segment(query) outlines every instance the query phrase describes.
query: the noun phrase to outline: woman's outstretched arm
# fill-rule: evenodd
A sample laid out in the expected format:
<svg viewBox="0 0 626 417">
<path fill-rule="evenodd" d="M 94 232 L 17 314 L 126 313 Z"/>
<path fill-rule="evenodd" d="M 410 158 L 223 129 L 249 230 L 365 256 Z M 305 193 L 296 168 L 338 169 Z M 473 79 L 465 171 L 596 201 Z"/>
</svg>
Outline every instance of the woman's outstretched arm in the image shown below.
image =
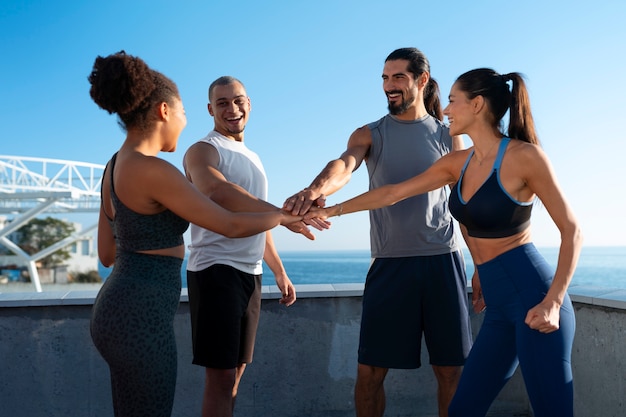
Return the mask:
<svg viewBox="0 0 626 417">
<path fill-rule="evenodd" d="M 407 198 L 440 188 L 446 185 L 456 182 L 460 168 L 465 159 L 466 151 L 460 151 L 447 154 L 437 161 L 427 170 L 421 174 L 396 184 L 390 184 L 371 190 L 351 199 L 327 208 L 311 208 L 305 219 L 318 217 L 323 219 L 361 211 L 375 209 L 393 205 Z"/>
</svg>

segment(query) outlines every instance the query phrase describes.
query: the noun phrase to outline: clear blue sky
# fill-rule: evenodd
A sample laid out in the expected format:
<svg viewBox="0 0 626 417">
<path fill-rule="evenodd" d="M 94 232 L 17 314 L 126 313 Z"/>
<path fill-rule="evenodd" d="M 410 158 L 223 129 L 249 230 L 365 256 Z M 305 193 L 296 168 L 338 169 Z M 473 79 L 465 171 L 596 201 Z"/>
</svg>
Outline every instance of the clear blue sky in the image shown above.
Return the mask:
<svg viewBox="0 0 626 417">
<path fill-rule="evenodd" d="M 206 110 L 208 84 L 220 75 L 233 75 L 245 82 L 252 103 L 251 117 L 246 132 L 246 143 L 262 157 L 270 182 L 270 201 L 279 206 L 286 197 L 308 185 L 329 160 L 340 155 L 352 130 L 386 114 L 386 103 L 380 78 L 385 56 L 398 47 L 417 46 L 429 57 L 433 77 L 439 82 L 444 103 L 455 77 L 475 67 L 491 67 L 500 72 L 521 71 L 527 78 L 535 118 L 542 143 L 552 161 L 566 195 L 582 223 L 587 246 L 626 245 L 624 166 L 626 95 L 626 2 L 621 0 L 508 2 L 504 1 L 392 2 L 363 0 L 271 1 L 201 1 L 125 0 L 93 1 L 5 0 L 0 6 L 0 154 L 54 158 L 104 164 L 125 138 L 114 117 L 99 109 L 89 98 L 87 77 L 96 56 L 125 50 L 172 78 L 179 86 L 189 122 L 181 136 L 177 152 L 162 156 L 180 168 L 184 150 L 212 128 L 212 120 Z M 359 213 L 335 219 L 332 227 L 312 243 L 281 228 L 275 231 L 278 250 L 367 249 L 369 245 L 367 213 Z M 557 246 L 560 239 L 543 206 L 535 208 L 533 231 L 537 245 Z M 344 189 L 328 200 L 329 205 L 367 190 L 367 174 L 363 166 Z"/>
</svg>

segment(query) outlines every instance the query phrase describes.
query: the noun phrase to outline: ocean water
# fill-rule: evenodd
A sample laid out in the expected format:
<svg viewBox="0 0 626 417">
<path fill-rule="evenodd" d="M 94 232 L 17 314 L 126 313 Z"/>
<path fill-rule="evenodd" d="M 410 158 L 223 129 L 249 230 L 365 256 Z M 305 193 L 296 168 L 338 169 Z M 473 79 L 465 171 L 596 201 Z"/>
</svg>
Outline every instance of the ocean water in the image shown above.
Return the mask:
<svg viewBox="0 0 626 417">
<path fill-rule="evenodd" d="M 288 275 L 295 285 L 304 284 L 333 283 L 364 283 L 371 260 L 369 250 L 338 250 L 334 251 L 318 251 L 302 252 L 280 251 L 280 255 Z M 583 247 L 575 274 L 570 285 L 586 285 L 613 288 L 626 289 L 626 247 Z M 539 250 L 551 266 L 556 267 L 558 252 L 558 248 L 544 248 L 540 247 Z M 274 277 L 270 269 L 264 264 L 263 285 L 270 285 L 275 284 Z M 467 276 L 470 280 L 474 267 L 468 252 L 464 250 Z M 181 278 L 183 282 L 183 287 L 186 287 L 186 259 L 183 263 Z M 111 270 L 100 266 L 99 272 L 102 277 L 107 277 Z"/>
<path fill-rule="evenodd" d="M 369 250 L 357 251 L 292 252 L 281 252 L 281 257 L 287 273 L 294 284 L 335 283 L 346 283 L 351 282 L 364 283 L 366 274 L 370 263 Z M 581 254 L 571 285 L 587 285 L 614 288 L 626 289 L 626 247 L 583 247 Z M 545 248 L 539 247 L 538 249 L 552 267 L 556 269 L 558 254 L 558 248 Z M 468 251 L 463 249 L 466 266 L 466 272 L 469 281 L 473 273 L 474 267 Z M 274 284 L 274 277 L 270 270 L 264 264 L 264 272 L 263 281 L 264 285 Z"/>
</svg>

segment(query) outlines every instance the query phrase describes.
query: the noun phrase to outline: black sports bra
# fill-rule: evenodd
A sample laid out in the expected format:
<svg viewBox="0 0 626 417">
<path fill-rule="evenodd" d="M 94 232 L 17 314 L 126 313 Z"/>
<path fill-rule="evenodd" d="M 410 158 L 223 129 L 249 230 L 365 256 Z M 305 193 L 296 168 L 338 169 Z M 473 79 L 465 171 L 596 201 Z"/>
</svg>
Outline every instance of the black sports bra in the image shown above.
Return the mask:
<svg viewBox="0 0 626 417">
<path fill-rule="evenodd" d="M 500 179 L 500 168 L 504 154 L 510 139 L 505 137 L 501 140 L 492 173 L 471 198 L 467 202 L 463 200 L 461 193 L 461 185 L 465 171 L 475 151 L 471 151 L 463 167 L 458 181 L 452 188 L 449 200 L 449 209 L 454 217 L 467 228 L 469 236 L 480 238 L 500 238 L 510 236 L 523 231 L 529 226 L 533 202 L 520 202 L 514 199 L 502 186 Z"/>
<path fill-rule="evenodd" d="M 110 160 L 110 178 L 111 182 L 110 191 L 112 202 L 115 209 L 115 216 L 112 220 L 107 214 L 108 219 L 114 233 L 116 244 L 119 250 L 135 252 L 135 251 L 154 250 L 175 247 L 183 244 L 183 235 L 190 223 L 169 210 L 165 210 L 158 213 L 148 215 L 138 213 L 125 206 L 115 193 L 113 175 L 117 153 Z"/>
</svg>

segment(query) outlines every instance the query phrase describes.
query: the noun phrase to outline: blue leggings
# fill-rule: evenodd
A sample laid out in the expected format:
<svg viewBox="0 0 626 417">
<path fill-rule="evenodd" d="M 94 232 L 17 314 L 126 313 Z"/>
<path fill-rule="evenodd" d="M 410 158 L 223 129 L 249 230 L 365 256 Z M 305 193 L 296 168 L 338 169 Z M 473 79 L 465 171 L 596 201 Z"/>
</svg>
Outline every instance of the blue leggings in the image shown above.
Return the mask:
<svg viewBox="0 0 626 417">
<path fill-rule="evenodd" d="M 547 335 L 529 328 L 524 322 L 528 310 L 542 301 L 552 281 L 553 273 L 551 268 L 531 243 L 511 250 L 484 264 L 477 266 L 484 298 L 487 306 L 484 321 L 465 365 L 457 391 L 449 407 L 449 417 L 484 417 L 493 401 L 505 384 L 511 378 L 519 363 L 535 417 L 573 417 L 573 386 L 571 366 L 571 353 L 575 330 L 575 319 L 572 305 L 568 296 L 564 299 L 560 312 L 560 329 Z"/>
</svg>

